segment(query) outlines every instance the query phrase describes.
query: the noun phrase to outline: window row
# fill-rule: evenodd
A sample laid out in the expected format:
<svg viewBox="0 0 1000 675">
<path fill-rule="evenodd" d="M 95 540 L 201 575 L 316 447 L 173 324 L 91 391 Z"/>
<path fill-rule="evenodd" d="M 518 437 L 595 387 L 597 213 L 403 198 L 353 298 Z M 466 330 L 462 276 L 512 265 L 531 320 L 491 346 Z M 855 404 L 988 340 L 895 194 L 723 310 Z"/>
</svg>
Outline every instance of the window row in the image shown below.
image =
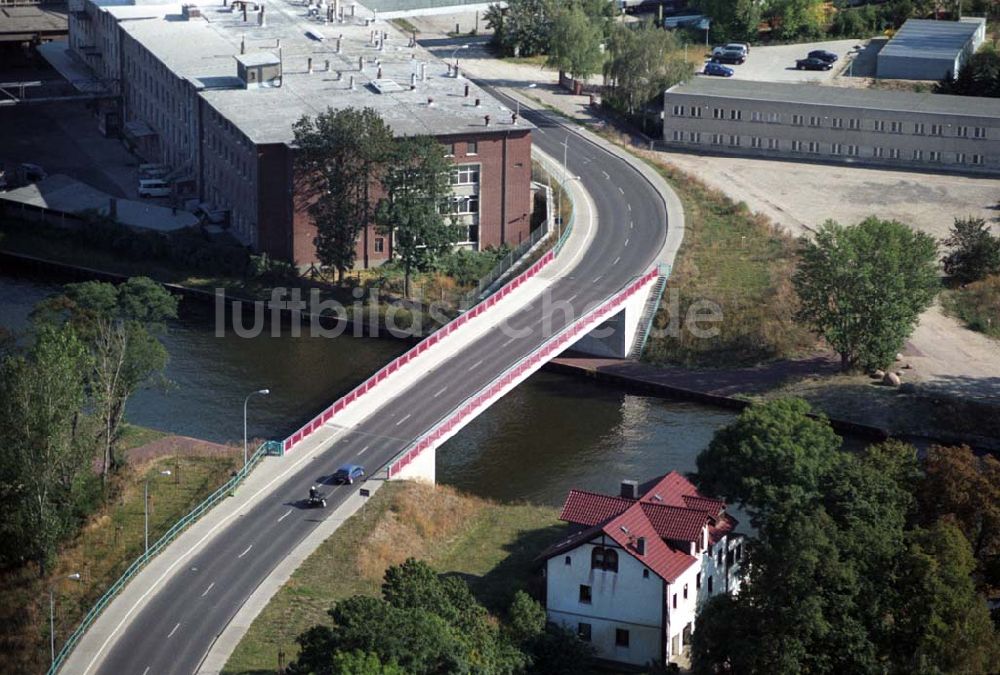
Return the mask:
<svg viewBox="0 0 1000 675">
<path fill-rule="evenodd" d="M 979 153 L 943 153 L 939 151 L 919 150 L 906 151 L 896 148 L 878 146 L 871 148 L 842 143 L 822 143 L 818 141 L 782 140 L 776 138 L 748 137 L 732 134 L 689 132 L 674 130 L 672 136 L 674 142 L 701 143 L 732 147 L 749 147 L 754 149 L 785 150 L 796 153 L 817 154 L 852 157 L 868 157 L 880 159 L 902 159 L 938 163 L 953 159 L 953 164 L 980 165 L 984 164 L 984 156 Z"/>
<path fill-rule="evenodd" d="M 465 144 L 465 155 L 474 155 L 478 154 L 478 141 L 467 141 Z M 445 144 L 446 151 L 446 156 L 454 157 L 460 145 L 459 143 L 451 143 L 449 144 Z"/>
<path fill-rule="evenodd" d="M 592 638 L 592 625 L 589 623 L 579 622 L 577 628 L 577 635 L 580 640 L 584 642 L 591 642 Z M 630 643 L 630 635 L 628 629 L 616 628 L 616 634 L 615 643 L 617 647 L 628 648 Z"/>
<path fill-rule="evenodd" d="M 712 119 L 738 121 L 747 120 L 752 122 L 781 123 L 787 120 L 794 126 L 828 127 L 837 129 L 866 130 L 898 134 L 909 133 L 916 135 L 947 136 L 966 138 L 983 139 L 987 138 L 987 128 L 968 125 L 951 125 L 917 122 L 910 123 L 897 120 L 867 119 L 852 117 L 833 117 L 826 115 L 791 114 L 786 116 L 779 112 L 749 111 L 712 107 Z M 672 108 L 672 116 L 701 118 L 707 108 L 675 104 Z"/>
</svg>

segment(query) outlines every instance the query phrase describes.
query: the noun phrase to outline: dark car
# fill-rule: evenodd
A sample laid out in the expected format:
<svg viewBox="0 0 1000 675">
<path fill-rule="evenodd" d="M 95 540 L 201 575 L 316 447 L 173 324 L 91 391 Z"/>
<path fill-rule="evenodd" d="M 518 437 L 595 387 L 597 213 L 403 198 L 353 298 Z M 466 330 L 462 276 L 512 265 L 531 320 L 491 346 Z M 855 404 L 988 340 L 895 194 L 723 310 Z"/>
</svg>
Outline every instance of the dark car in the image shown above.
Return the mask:
<svg viewBox="0 0 1000 675">
<path fill-rule="evenodd" d="M 334 483 L 351 485 L 357 480 L 363 479 L 366 475 L 363 467 L 359 465 L 344 465 L 337 470 L 332 476 Z"/>
<path fill-rule="evenodd" d="M 713 62 L 709 62 L 705 64 L 703 72 L 706 75 L 728 77 L 732 77 L 734 74 L 734 69 L 730 68 L 730 67 Z"/>
<path fill-rule="evenodd" d="M 742 64 L 746 61 L 746 55 L 740 50 L 731 50 L 727 49 L 713 55 L 711 59 L 712 62 L 719 63 Z"/>
<path fill-rule="evenodd" d="M 807 57 L 812 58 L 819 59 L 829 63 L 837 62 L 838 56 L 830 51 L 822 50 L 815 50 L 808 53 Z"/>
<path fill-rule="evenodd" d="M 804 59 L 800 59 L 796 61 L 796 68 L 799 70 L 829 70 L 832 68 L 832 64 L 821 59 L 815 58 L 808 58 Z"/>
</svg>

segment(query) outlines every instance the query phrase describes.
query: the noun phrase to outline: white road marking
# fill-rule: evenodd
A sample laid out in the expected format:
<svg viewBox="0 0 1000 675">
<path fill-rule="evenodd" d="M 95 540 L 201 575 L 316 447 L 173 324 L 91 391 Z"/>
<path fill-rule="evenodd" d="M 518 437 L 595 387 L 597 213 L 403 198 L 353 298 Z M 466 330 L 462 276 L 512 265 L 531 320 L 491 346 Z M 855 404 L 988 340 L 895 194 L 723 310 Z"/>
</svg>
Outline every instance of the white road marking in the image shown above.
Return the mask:
<svg viewBox="0 0 1000 675">
<path fill-rule="evenodd" d="M 630 229 L 633 229 L 634 227 L 634 221 L 630 221 Z"/>
<path fill-rule="evenodd" d="M 623 195 L 624 195 L 624 191 L 622 187 L 619 186 L 618 188 L 620 193 Z"/>
<path fill-rule="evenodd" d="M 412 416 L 412 413 L 408 413 L 396 423 L 396 427 L 400 425 Z"/>
<path fill-rule="evenodd" d="M 625 246 L 628 246 L 630 239 L 631 238 L 626 238 L 625 242 L 624 243 Z"/>
<path fill-rule="evenodd" d="M 214 582 L 212 582 L 206 589 L 202 594 L 201 597 L 205 597 L 210 591 L 214 586 Z"/>
<path fill-rule="evenodd" d="M 150 669 L 150 666 L 147 666 L 143 672 L 142 675 L 147 675 Z"/>
<path fill-rule="evenodd" d="M 252 548 L 253 544 L 250 544 L 244 552 L 239 555 L 238 558 L 241 558 L 245 556 Z"/>
<path fill-rule="evenodd" d="M 630 203 L 628 203 L 627 206 L 628 210 L 631 211 L 632 211 L 632 208 Z"/>
<path fill-rule="evenodd" d="M 610 180 L 610 176 L 607 172 L 602 170 L 602 172 L 605 178 L 609 180 Z"/>
<path fill-rule="evenodd" d="M 595 283 L 600 280 L 603 276 L 604 275 L 600 275 L 593 280 Z"/>
<path fill-rule="evenodd" d="M 473 369 L 474 370 L 480 366 L 483 362 L 483 360 L 481 359 L 471 366 L 468 370 L 470 373 Z"/>
<path fill-rule="evenodd" d="M 509 339 L 500 346 L 505 347 L 513 342 L 514 338 L 511 338 Z"/>
<path fill-rule="evenodd" d="M 177 630 L 181 624 L 178 622 L 170 632 L 167 637 L 169 639 Z"/>
<path fill-rule="evenodd" d="M 572 302 L 578 295 L 579 294 L 574 294 L 568 298 L 567 302 Z"/>
<path fill-rule="evenodd" d="M 278 519 L 278 522 L 280 522 L 286 518 L 286 517 L 292 513 L 292 510 L 290 509 Z"/>
<path fill-rule="evenodd" d="M 360 450 L 358 454 L 359 456 L 368 450 L 370 447 L 371 446 L 367 445 L 365 447 Z"/>
<path fill-rule="evenodd" d="M 620 261 L 620 257 L 621 256 L 617 257 L 613 263 L 613 265 L 615 265 Z"/>
<path fill-rule="evenodd" d="M 437 393 L 435 393 L 433 397 L 436 398 L 438 397 L 447 390 L 447 386 L 443 386 Z"/>
</svg>

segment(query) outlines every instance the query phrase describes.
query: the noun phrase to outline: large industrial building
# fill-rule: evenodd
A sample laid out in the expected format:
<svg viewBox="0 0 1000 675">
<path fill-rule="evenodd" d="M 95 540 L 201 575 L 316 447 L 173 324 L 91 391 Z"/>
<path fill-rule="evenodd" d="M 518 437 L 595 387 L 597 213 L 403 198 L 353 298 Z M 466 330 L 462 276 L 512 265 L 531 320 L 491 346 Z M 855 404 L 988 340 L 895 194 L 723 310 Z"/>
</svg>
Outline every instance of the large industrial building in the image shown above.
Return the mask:
<svg viewBox="0 0 1000 675">
<path fill-rule="evenodd" d="M 316 263 L 314 241 L 316 232 L 296 175 L 292 126 L 298 119 L 332 109 L 373 107 L 398 135 L 435 135 L 449 150 L 454 160 L 452 212 L 462 228 L 461 245 L 474 249 L 517 243 L 530 234 L 531 127 L 461 76 L 457 67 L 439 60 L 361 6 L 336 0 L 328 4 L 215 0 L 197 6 L 93 0 L 70 0 L 70 47 L 117 95 L 118 104 L 101 110 L 103 129 L 117 130 L 145 161 L 163 163 L 172 168 L 169 178 L 178 197 L 204 203 L 211 214 L 223 213 L 230 232 L 247 246 L 302 266 Z M 393 243 L 369 224 L 358 239 L 357 264 L 366 268 L 390 259 Z"/>
<path fill-rule="evenodd" d="M 908 19 L 877 55 L 876 73 L 878 78 L 924 80 L 938 81 L 957 77 L 960 69 L 985 40 L 986 18 L 965 17 L 957 21 L 947 21 Z"/>
<path fill-rule="evenodd" d="M 813 84 L 771 83 L 698 77 L 669 89 L 664 94 L 664 144 L 670 148 L 695 152 L 796 160 L 977 173 L 1000 173 L 1000 108 L 994 99 L 826 86 Z"/>
</svg>

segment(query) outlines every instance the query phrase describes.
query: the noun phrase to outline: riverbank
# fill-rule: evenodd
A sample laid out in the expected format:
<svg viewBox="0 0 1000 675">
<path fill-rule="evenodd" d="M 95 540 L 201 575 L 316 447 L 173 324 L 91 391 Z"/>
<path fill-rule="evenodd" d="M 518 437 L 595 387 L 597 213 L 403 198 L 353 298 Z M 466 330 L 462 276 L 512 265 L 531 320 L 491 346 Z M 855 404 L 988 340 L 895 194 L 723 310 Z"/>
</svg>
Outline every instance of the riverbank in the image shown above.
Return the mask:
<svg viewBox="0 0 1000 675">
<path fill-rule="evenodd" d="M 295 638 L 310 626 L 331 622 L 326 612 L 336 600 L 356 595 L 378 596 L 384 570 L 411 557 L 425 560 L 441 575 L 457 575 L 467 581 L 476 598 L 495 614 L 505 610 L 517 589 L 538 592 L 541 577 L 534 573 L 536 556 L 565 532 L 567 525 L 558 521 L 558 508 L 521 503 L 503 504 L 462 493 L 448 487 L 406 482 L 390 482 L 381 487 L 362 511 L 350 518 L 304 562 L 258 616 L 222 671 L 229 675 L 273 672 L 277 664 L 293 661 L 299 651 Z"/>
<path fill-rule="evenodd" d="M 0 573 L 0 673 L 43 673 L 49 665 L 49 588 L 52 592 L 56 651 L 95 602 L 144 549 L 143 487 L 148 480 L 150 541 L 155 541 L 182 516 L 228 479 L 230 474 L 242 461 L 242 449 L 169 434 L 129 424 L 121 444 L 127 462 L 115 477 L 111 490 L 113 497 L 85 518 L 75 534 L 62 545 L 46 579 L 39 577 L 37 566 L 32 563 Z M 74 574 L 80 574 L 79 580 L 68 580 Z"/>
</svg>

